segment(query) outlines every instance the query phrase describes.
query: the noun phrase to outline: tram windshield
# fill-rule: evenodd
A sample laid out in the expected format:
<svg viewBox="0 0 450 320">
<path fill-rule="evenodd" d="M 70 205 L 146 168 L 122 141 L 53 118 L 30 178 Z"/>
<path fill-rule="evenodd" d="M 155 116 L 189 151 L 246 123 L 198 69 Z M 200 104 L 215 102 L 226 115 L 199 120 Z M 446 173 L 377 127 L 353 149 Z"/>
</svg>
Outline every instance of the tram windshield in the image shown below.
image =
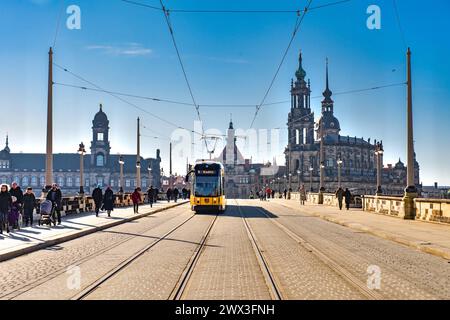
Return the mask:
<svg viewBox="0 0 450 320">
<path fill-rule="evenodd" d="M 215 197 L 219 196 L 220 184 L 219 186 L 220 177 L 216 176 L 197 176 L 195 180 L 195 189 L 194 187 L 196 197 Z"/>
</svg>

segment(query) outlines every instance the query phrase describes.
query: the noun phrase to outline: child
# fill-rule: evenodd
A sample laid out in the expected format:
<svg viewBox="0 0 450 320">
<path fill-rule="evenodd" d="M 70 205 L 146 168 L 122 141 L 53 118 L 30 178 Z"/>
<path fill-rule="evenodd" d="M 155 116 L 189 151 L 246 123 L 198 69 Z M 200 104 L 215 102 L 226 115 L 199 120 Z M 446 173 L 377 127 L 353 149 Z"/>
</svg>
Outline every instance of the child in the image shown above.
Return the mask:
<svg viewBox="0 0 450 320">
<path fill-rule="evenodd" d="M 10 209 L 8 218 L 9 222 L 9 225 L 12 226 L 13 229 L 20 229 L 18 223 L 20 212 L 20 203 L 18 202 L 16 197 L 12 196 L 11 198 L 12 200 L 12 204 Z"/>
</svg>

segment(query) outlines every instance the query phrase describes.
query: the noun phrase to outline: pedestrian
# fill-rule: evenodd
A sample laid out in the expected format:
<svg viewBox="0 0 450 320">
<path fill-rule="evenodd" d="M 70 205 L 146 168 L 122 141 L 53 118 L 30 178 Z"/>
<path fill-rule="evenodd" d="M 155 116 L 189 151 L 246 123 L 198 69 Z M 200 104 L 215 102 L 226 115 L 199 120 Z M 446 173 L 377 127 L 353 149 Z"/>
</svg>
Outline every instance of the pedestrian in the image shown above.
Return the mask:
<svg viewBox="0 0 450 320">
<path fill-rule="evenodd" d="M 56 218 L 59 226 L 61 223 L 61 219 L 62 199 L 62 193 L 60 189 L 57 184 L 53 184 L 52 187 L 48 193 L 46 199 L 47 200 L 51 201 L 53 206 L 53 210 L 52 219 L 55 226 L 56 224 Z M 55 213 L 56 215 L 58 217 L 55 217 Z"/>
<path fill-rule="evenodd" d="M 183 186 L 182 192 L 182 196 L 183 200 L 186 200 L 187 196 L 187 189 L 184 187 Z"/>
<path fill-rule="evenodd" d="M 151 209 L 152 208 L 154 200 L 154 191 L 155 191 L 153 187 L 154 186 L 150 186 L 150 187 L 147 192 L 148 201 L 150 205 Z"/>
<path fill-rule="evenodd" d="M 306 197 L 306 192 L 305 187 L 306 186 L 302 185 L 299 190 L 300 201 L 301 205 L 305 205 Z"/>
<path fill-rule="evenodd" d="M 141 201 L 141 195 L 138 188 L 136 188 L 132 194 L 131 196 L 133 204 L 134 209 L 134 213 L 137 214 L 139 209 L 139 204 Z"/>
<path fill-rule="evenodd" d="M 284 198 L 287 199 L 287 189 L 284 189 L 283 194 L 284 194 Z"/>
<path fill-rule="evenodd" d="M 179 195 L 179 192 L 178 188 L 174 188 L 173 193 L 174 202 L 176 203 Z"/>
<path fill-rule="evenodd" d="M 23 197 L 23 209 L 24 213 L 23 216 L 23 222 L 26 228 L 27 227 L 29 223 L 32 228 L 33 224 L 33 216 L 34 210 L 36 207 L 36 198 L 32 188 L 28 187 Z"/>
<path fill-rule="evenodd" d="M 275 197 L 275 190 L 272 190 L 272 199 L 276 198 Z"/>
<path fill-rule="evenodd" d="M 20 204 L 15 196 L 12 196 L 11 198 L 12 202 L 9 213 L 8 218 L 8 222 L 12 229 L 16 229 L 20 230 L 19 222 L 20 212 L 21 205 Z"/>
<path fill-rule="evenodd" d="M 104 210 L 106 210 L 109 218 L 111 215 L 111 211 L 115 210 L 114 209 L 114 207 L 115 197 L 111 187 L 109 186 L 108 186 L 104 194 L 103 201 L 103 206 Z"/>
<path fill-rule="evenodd" d="M 1 184 L 0 195 L 0 224 L 1 222 L 0 229 L 0 234 L 3 234 L 3 230 L 6 230 L 7 233 L 9 233 L 8 215 L 12 204 L 12 198 L 8 190 L 8 186 L 4 184 L 2 186 Z"/>
<path fill-rule="evenodd" d="M 23 192 L 20 187 L 16 182 L 13 182 L 11 186 L 10 193 L 10 195 L 16 197 L 17 201 L 17 203 L 21 206 L 23 203 L 23 196 L 24 196 Z"/>
<path fill-rule="evenodd" d="M 170 187 L 168 188 L 166 193 L 168 202 L 170 203 L 170 201 L 172 197 L 172 190 Z"/>
<path fill-rule="evenodd" d="M 340 187 L 339 187 L 336 192 L 335 195 L 338 201 L 339 209 L 342 210 L 344 194 L 345 194 L 344 190 Z"/>
<path fill-rule="evenodd" d="M 344 195 L 345 199 L 346 209 L 349 210 L 351 201 L 352 195 L 348 188 L 346 188 Z"/>
<path fill-rule="evenodd" d="M 103 198 L 103 193 L 100 185 L 96 185 L 98 186 L 93 190 L 92 195 L 95 205 L 95 212 L 97 217 L 98 217 L 100 209 L 101 209 Z"/>
<path fill-rule="evenodd" d="M 157 203 L 158 200 L 159 190 L 156 186 L 154 189 L 153 198 L 154 196 L 154 203 Z"/>
</svg>

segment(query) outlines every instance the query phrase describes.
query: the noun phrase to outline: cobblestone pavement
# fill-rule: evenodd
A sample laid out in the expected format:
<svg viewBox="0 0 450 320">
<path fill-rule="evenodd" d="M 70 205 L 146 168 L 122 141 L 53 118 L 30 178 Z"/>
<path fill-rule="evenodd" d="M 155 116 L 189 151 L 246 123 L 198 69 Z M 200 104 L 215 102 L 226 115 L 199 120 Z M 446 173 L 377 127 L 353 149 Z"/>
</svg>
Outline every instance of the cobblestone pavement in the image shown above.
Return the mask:
<svg viewBox="0 0 450 320">
<path fill-rule="evenodd" d="M 82 284 L 89 282 L 92 272 L 94 278 L 102 274 L 104 268 L 115 262 L 115 257 L 122 258 L 126 256 L 130 256 L 140 248 L 150 241 L 154 241 L 156 236 L 177 224 L 180 220 L 185 219 L 191 214 L 187 205 L 165 211 L 89 235 L 68 242 L 0 263 L 0 299 L 23 298 L 41 298 L 66 299 L 77 292 L 72 290 L 67 291 L 67 268 L 71 266 L 78 266 L 94 261 L 91 268 L 81 268 Z M 106 255 L 98 256 L 106 250 Z"/>
<path fill-rule="evenodd" d="M 242 220 L 241 216 L 236 206 L 229 205 L 225 213 L 220 215 L 207 240 L 208 245 L 204 250 L 187 285 L 182 298 L 190 300 L 206 299 L 225 300 L 233 299 L 258 300 L 271 299 L 270 294 Z"/>
<path fill-rule="evenodd" d="M 125 268 L 104 283 L 97 289 L 85 298 L 90 300 L 109 299 L 113 300 L 117 299 L 124 300 L 163 300 L 168 299 L 187 265 L 191 257 L 197 248 L 211 221 L 214 219 L 215 215 L 196 215 L 194 218 L 173 233 L 166 239 L 163 240 Z"/>
<path fill-rule="evenodd" d="M 320 219 L 304 212 L 298 207 L 289 207 L 278 201 L 239 200 L 240 210 L 231 199 L 227 211 L 219 216 L 214 224 L 184 289 L 181 299 L 245 299 L 250 300 L 271 299 L 270 290 L 241 215 L 245 216 L 282 297 L 286 299 L 365 299 L 369 297 L 359 289 L 369 280 L 368 266 L 377 266 L 381 272 L 380 290 L 374 290 L 379 297 L 386 299 L 450 299 L 450 265 L 447 260 L 383 239 Z M 0 263 L 0 299 L 70 299 L 91 286 L 122 263 L 151 244 L 157 243 L 128 265 L 102 283 L 85 298 L 90 299 L 167 299 L 172 296 L 189 265 L 215 215 L 193 215 L 188 205 L 183 205 L 46 249 Z M 74 288 L 73 273 L 67 271 L 70 266 L 79 267 L 80 287 Z M 316 251 L 323 253 L 333 264 L 327 263 Z M 161 241 L 161 237 L 178 226 L 181 226 Z M 356 281 L 357 285 L 344 275 L 342 269 Z"/>
<path fill-rule="evenodd" d="M 300 206 L 296 208 L 290 208 L 275 202 L 265 202 L 258 204 L 268 211 L 277 216 L 276 220 L 317 248 L 344 268 L 350 272 L 362 282 L 367 282 L 369 276 L 367 270 L 369 266 L 379 266 L 381 273 L 381 288 L 378 292 L 388 299 L 450 299 L 450 265 L 447 260 L 422 252 L 400 244 L 329 222 L 302 212 Z M 256 202 L 244 201 L 248 205 L 254 205 Z"/>
<path fill-rule="evenodd" d="M 279 285 L 283 298 L 297 300 L 320 299 L 364 299 L 365 297 L 338 274 L 331 269 L 316 257 L 307 249 L 301 246 L 293 239 L 281 229 L 271 222 L 264 214 L 260 212 L 252 205 L 242 206 L 242 211 L 253 231 L 257 239 L 258 244 L 263 252 L 271 270 Z"/>
</svg>

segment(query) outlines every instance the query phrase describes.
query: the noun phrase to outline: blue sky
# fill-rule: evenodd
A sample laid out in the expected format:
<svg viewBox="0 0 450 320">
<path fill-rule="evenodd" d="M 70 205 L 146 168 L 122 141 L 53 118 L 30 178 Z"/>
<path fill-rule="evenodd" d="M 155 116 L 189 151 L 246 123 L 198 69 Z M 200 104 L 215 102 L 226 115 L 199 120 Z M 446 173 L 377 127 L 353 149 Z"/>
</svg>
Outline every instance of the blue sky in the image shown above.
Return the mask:
<svg viewBox="0 0 450 320">
<path fill-rule="evenodd" d="M 66 29 L 67 13 L 63 12 L 55 49 L 55 62 L 109 90 L 190 102 L 190 97 L 162 13 L 115 0 L 78 1 L 42 0 L 4 0 L 0 6 L 0 34 L 2 41 L 0 58 L 3 62 L 0 75 L 0 109 L 5 116 L 0 118 L 0 136 L 9 133 L 12 152 L 45 152 L 47 65 L 47 52 L 53 41 L 60 9 L 75 4 L 81 8 L 81 30 Z M 346 3 L 309 12 L 306 17 L 266 102 L 289 100 L 290 81 L 297 67 L 299 49 L 303 51 L 304 67 L 311 81 L 313 96 L 320 95 L 324 88 L 326 56 L 330 58 L 330 85 L 333 93 L 405 81 L 405 51 L 391 1 L 355 0 Z M 206 14 L 173 12 L 171 16 L 177 42 L 198 104 L 257 104 L 261 101 L 289 40 L 296 18 L 295 14 Z M 421 167 L 421 180 L 426 184 L 438 183 L 450 185 L 449 110 L 450 92 L 450 44 L 446 39 L 450 24 L 446 16 L 450 3 L 445 0 L 434 0 L 424 6 L 422 1 L 396 0 L 406 40 L 413 50 L 413 75 L 416 154 Z M 54 100 L 55 112 L 55 152 L 73 152 L 81 141 L 89 144 L 91 137 L 91 121 L 101 101 L 110 119 L 112 153 L 135 153 L 135 120 L 140 115 L 144 126 L 162 135 L 160 139 L 142 137 L 143 156 L 154 156 L 156 147 L 162 149 L 163 165 L 167 169 L 168 139 L 174 128 L 106 94 L 55 86 Z M 377 91 L 335 96 L 335 114 L 341 124 L 341 134 L 383 140 L 386 152 L 385 163 L 395 163 L 400 156 L 405 163 L 406 87 L 395 87 Z M 307 1 L 269 0 L 224 1 L 190 0 L 181 1 L 165 0 L 166 8 L 173 9 L 299 9 L 298 2 L 303 8 Z M 225 134 L 231 112 L 237 128 L 249 129 L 255 108 L 204 108 L 200 110 L 205 129 L 218 128 Z M 126 98 L 132 102 L 181 126 L 192 129 L 196 114 L 193 107 Z M 288 103 L 263 107 L 255 123 L 255 128 L 282 128 L 280 147 L 274 155 L 279 159 L 286 141 L 285 125 L 290 107 Z M 381 7 L 381 30 L 368 30 L 366 9 L 371 3 Z M 54 81 L 69 84 L 88 85 L 57 69 L 54 73 Z M 320 99 L 313 99 L 313 108 L 317 118 L 320 114 Z M 159 0 L 141 0 L 148 4 L 159 6 Z M 175 164 L 176 171 L 183 171 L 184 161 Z M 333 1 L 315 0 L 313 7 Z M 156 134 L 144 129 L 143 134 L 151 136 Z"/>
</svg>

